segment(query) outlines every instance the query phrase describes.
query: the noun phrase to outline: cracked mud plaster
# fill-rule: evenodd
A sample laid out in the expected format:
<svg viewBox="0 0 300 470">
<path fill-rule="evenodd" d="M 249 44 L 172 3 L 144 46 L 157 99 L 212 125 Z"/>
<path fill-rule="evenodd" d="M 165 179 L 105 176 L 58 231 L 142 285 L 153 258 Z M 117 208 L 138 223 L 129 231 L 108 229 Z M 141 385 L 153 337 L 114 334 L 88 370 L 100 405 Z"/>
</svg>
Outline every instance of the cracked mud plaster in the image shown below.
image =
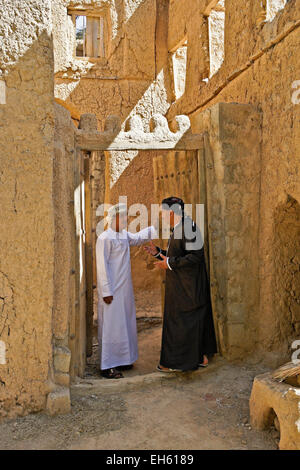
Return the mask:
<svg viewBox="0 0 300 470">
<path fill-rule="evenodd" d="M 222 172 L 218 173 L 214 188 L 212 207 L 209 214 L 211 227 L 224 227 L 230 236 L 235 232 L 235 223 L 245 218 L 242 229 L 248 232 L 240 236 L 236 233 L 232 238 L 233 246 L 237 246 L 240 262 L 236 267 L 236 258 L 232 259 L 233 249 L 229 247 L 226 264 L 232 268 L 251 265 L 254 261 L 258 262 L 258 276 L 250 283 L 248 277 L 236 275 L 226 281 L 222 273 L 222 263 L 215 263 L 214 256 L 218 256 L 217 247 L 223 243 L 215 238 L 211 269 L 219 273 L 220 285 L 224 290 L 230 311 L 239 321 L 243 315 L 242 309 L 243 299 L 247 297 L 249 346 L 260 355 L 269 350 L 275 367 L 290 358 L 291 339 L 299 337 L 299 301 L 295 301 L 299 291 L 299 262 L 295 254 L 298 249 L 299 231 L 299 212 L 297 208 L 300 201 L 299 170 L 300 166 L 299 149 L 300 130 L 299 126 L 300 106 L 293 103 L 293 83 L 300 78 L 299 48 L 300 44 L 299 26 L 300 2 L 290 0 L 272 23 L 266 23 L 260 29 L 256 28 L 256 11 L 248 2 L 242 13 L 239 7 L 239 0 L 233 0 L 226 5 L 225 40 L 225 62 L 208 83 L 190 89 L 191 97 L 185 96 L 181 103 L 171 107 L 169 115 L 188 114 L 197 107 L 191 118 L 193 132 L 200 134 L 205 126 L 205 117 L 216 104 L 227 103 L 253 104 L 262 114 L 260 149 L 247 161 L 244 153 L 235 151 L 237 139 L 234 143 L 231 164 L 233 170 L 227 185 L 223 180 Z M 257 188 L 250 192 L 241 183 L 241 175 L 247 173 L 254 160 L 259 180 Z M 218 208 L 222 208 L 222 192 L 233 205 L 226 208 L 225 218 Z M 255 53 L 258 59 L 249 62 L 249 67 L 240 74 L 234 72 L 240 71 Z M 174 25 L 173 32 L 169 30 L 169 35 L 176 37 L 176 16 L 170 19 Z M 245 209 L 256 200 L 258 204 L 252 214 Z M 249 236 L 254 223 L 258 224 L 258 234 Z M 218 164 L 207 170 L 207 176 L 218 171 Z M 217 319 L 222 318 L 224 310 L 221 301 Z M 248 175 L 247 179 L 250 188 L 256 180 Z M 231 290 L 235 297 L 229 303 L 227 293 Z M 238 214 L 237 219 L 232 218 L 234 205 Z M 180 2 L 174 2 L 180 7 L 181 15 L 185 14 Z M 218 156 L 218 150 L 215 146 L 211 151 Z M 288 202 L 288 194 L 295 202 Z M 257 293 L 259 288 L 259 296 L 255 297 L 251 292 Z M 246 288 L 246 296 L 240 293 Z M 273 42 L 272 48 L 265 47 Z M 223 328 L 225 338 L 228 332 Z M 232 348 L 232 339 L 228 344 Z M 238 189 L 234 184 L 238 181 Z M 247 250 L 247 242 L 251 248 Z"/>
<path fill-rule="evenodd" d="M 103 130 L 105 120 L 108 115 L 117 115 L 121 117 L 123 131 L 130 116 L 137 114 L 141 116 L 146 132 L 151 116 L 156 113 L 165 114 L 170 106 L 171 98 L 170 73 L 168 65 L 167 31 L 168 15 L 167 1 L 163 0 L 127 0 L 120 2 L 113 0 L 97 1 L 87 0 L 84 5 L 98 9 L 102 4 L 109 8 L 111 20 L 111 28 L 106 60 L 90 61 L 74 57 L 74 48 L 70 41 L 70 26 L 68 22 L 67 7 L 79 7 L 82 2 L 78 1 L 67 2 L 62 0 L 52 1 L 55 66 L 56 79 L 55 84 L 55 94 L 57 98 L 64 100 L 67 105 L 78 110 L 78 114 L 93 113 L 97 116 L 99 131 Z M 148 152 L 120 152 L 107 152 L 107 167 L 106 202 L 116 203 L 120 195 L 127 194 L 129 204 L 143 200 L 150 208 L 153 190 L 152 155 Z M 145 272 L 145 262 L 137 259 L 133 270 L 134 286 L 136 290 L 144 290 L 145 282 L 141 274 L 147 277 L 146 283 L 150 290 L 159 292 L 158 277 L 154 270 Z M 135 174 L 139 174 L 139 181 L 136 180 Z"/>
<path fill-rule="evenodd" d="M 53 261 L 54 255 L 54 236 L 52 191 L 54 124 L 53 81 L 53 55 L 51 35 L 51 0 L 0 0 L 0 36 L 5 37 L 5 41 L 0 41 L 0 80 L 2 92 L 0 98 L 3 103 L 3 80 L 6 85 L 6 104 L 0 104 L 0 166 L 1 170 L 0 187 L 1 212 L 0 235 L 0 339 L 2 343 L 2 363 L 5 343 L 5 363 L 0 364 L 0 418 L 19 415 L 44 409 L 48 390 L 48 373 L 52 358 Z"/>
<path fill-rule="evenodd" d="M 67 323 L 60 314 L 68 286 L 66 282 L 54 301 L 54 249 L 53 160 L 54 156 L 53 51 L 54 46 L 56 81 L 56 95 L 80 113 L 96 113 L 101 131 L 106 115 L 118 114 L 124 123 L 132 113 L 139 113 L 145 124 L 156 111 L 166 115 L 170 107 L 169 119 L 178 114 L 190 114 L 198 107 L 200 113 L 193 116 L 193 132 L 201 132 L 202 110 L 220 102 L 250 104 L 259 108 L 263 116 L 261 151 L 254 156 L 260 183 L 257 193 L 242 192 L 245 203 L 240 207 L 240 185 L 237 192 L 233 193 L 231 179 L 248 172 L 249 163 L 242 152 L 238 157 L 232 154 L 232 171 L 226 173 L 229 179 L 226 185 L 219 181 L 221 193 L 225 188 L 227 200 L 234 202 L 241 213 L 246 219 L 250 200 L 259 197 L 259 207 L 253 213 L 259 220 L 259 231 L 245 247 L 245 237 L 231 239 L 240 255 L 240 264 L 247 264 L 249 253 L 259 262 L 260 299 L 250 308 L 254 298 L 249 292 L 247 276 L 237 276 L 247 293 L 249 316 L 254 334 L 248 335 L 252 346 L 257 342 L 265 349 L 278 350 L 287 337 L 277 338 L 278 316 L 282 325 L 283 315 L 272 307 L 275 294 L 274 271 L 280 272 L 273 259 L 280 248 L 274 248 L 274 237 L 279 234 L 286 241 L 283 234 L 274 228 L 275 208 L 286 202 L 287 193 L 300 202 L 298 178 L 299 107 L 291 102 L 292 86 L 300 77 L 299 60 L 299 29 L 292 30 L 266 50 L 265 46 L 299 20 L 299 1 L 290 0 L 273 23 L 256 28 L 257 16 L 260 12 L 259 2 L 249 2 L 241 12 L 239 0 L 226 3 L 225 61 L 209 83 L 200 82 L 207 77 L 208 45 L 201 0 L 178 1 L 155 0 L 85 0 L 86 4 L 97 7 L 104 4 L 111 9 L 111 43 L 106 64 L 74 60 L 67 6 L 80 6 L 80 0 L 1 0 L 0 36 L 6 39 L 0 42 L 0 80 L 2 90 L 0 108 L 0 182 L 1 220 L 0 252 L 6 254 L 0 258 L 0 340 L 5 343 L 6 361 L 0 368 L 0 416 L 11 416 L 44 409 L 49 388 L 47 384 L 52 358 L 53 314 L 57 318 L 55 334 L 63 338 Z M 106 196 L 108 202 L 116 203 L 119 195 L 127 194 L 129 204 L 143 200 L 149 205 L 153 192 L 152 156 L 146 152 L 136 155 L 110 154 L 108 179 L 115 183 Z M 186 91 L 180 100 L 173 103 L 167 54 L 187 35 L 188 47 Z M 291 281 L 295 267 L 294 247 L 290 247 L 294 260 L 284 274 L 284 282 L 278 280 L 279 292 L 289 288 L 290 317 L 296 330 L 299 311 L 294 299 L 294 286 Z M 133 274 L 135 286 L 150 292 L 157 279 L 145 271 L 144 263 L 134 263 Z M 240 315 L 241 296 L 232 277 L 232 313 Z M 211 214 L 212 223 L 225 224 L 229 233 L 234 232 L 232 218 Z M 221 278 L 223 262 L 214 266 Z M 288 220 L 294 209 L 290 208 L 285 216 Z M 217 194 L 213 206 L 221 204 Z M 234 261 L 226 256 L 227 264 L 234 265 Z M 62 237 L 55 242 L 63 247 Z M 254 53 L 259 58 L 251 60 Z"/>
</svg>

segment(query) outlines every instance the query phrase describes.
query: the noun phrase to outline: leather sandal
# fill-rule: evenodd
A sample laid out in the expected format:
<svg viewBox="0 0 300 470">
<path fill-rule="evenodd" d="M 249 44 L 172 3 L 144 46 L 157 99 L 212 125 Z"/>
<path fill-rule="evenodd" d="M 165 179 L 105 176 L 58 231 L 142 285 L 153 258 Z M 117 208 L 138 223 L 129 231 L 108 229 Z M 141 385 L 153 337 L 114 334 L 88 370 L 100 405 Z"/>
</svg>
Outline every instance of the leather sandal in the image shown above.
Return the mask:
<svg viewBox="0 0 300 470">
<path fill-rule="evenodd" d="M 168 373 L 181 372 L 183 371 L 178 369 L 166 368 L 165 370 L 160 367 L 162 366 L 158 365 L 157 368 L 158 371 L 164 373 Z"/>
<path fill-rule="evenodd" d="M 119 379 L 124 378 L 123 374 L 120 372 L 115 368 L 109 368 L 111 369 L 102 370 L 101 372 L 101 376 L 108 379 Z"/>
</svg>

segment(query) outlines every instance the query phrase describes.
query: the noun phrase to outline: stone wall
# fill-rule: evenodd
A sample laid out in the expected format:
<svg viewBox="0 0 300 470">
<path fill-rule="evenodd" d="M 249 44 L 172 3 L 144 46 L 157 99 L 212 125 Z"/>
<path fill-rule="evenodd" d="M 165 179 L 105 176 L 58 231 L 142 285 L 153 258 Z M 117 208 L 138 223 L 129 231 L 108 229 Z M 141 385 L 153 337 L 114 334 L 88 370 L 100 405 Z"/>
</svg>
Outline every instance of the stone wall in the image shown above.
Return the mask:
<svg viewBox="0 0 300 470">
<path fill-rule="evenodd" d="M 50 389 L 48 382 L 49 365 L 52 361 L 52 332 L 54 249 L 54 220 L 52 195 L 53 171 L 54 106 L 53 97 L 53 53 L 51 37 L 51 21 L 50 0 L 1 0 L 0 40 L 0 77 L 2 90 L 0 104 L 0 197 L 1 201 L 0 270 L 0 340 L 5 344 L 5 356 L 0 363 L 0 417 L 39 411 L 45 407 L 46 396 Z"/>
<path fill-rule="evenodd" d="M 279 343 L 283 341 L 287 338 L 290 345 L 295 339 L 300 337 L 300 272 L 299 268 L 300 262 L 300 205 L 293 197 L 287 196 L 286 201 L 279 205 L 274 212 L 274 222 L 273 226 L 274 234 L 274 246 L 272 251 L 274 271 L 273 279 L 274 285 L 274 297 L 273 302 L 274 316 L 277 327 L 275 332 L 276 336 L 272 339 L 275 343 Z"/>
<path fill-rule="evenodd" d="M 239 1 L 179 0 L 143 0 L 136 2 L 115 2 L 111 0 L 100 2 L 88 0 L 83 3 L 76 1 L 59 0 L 53 3 L 57 26 L 54 33 L 56 72 L 56 96 L 80 112 L 92 112 L 97 115 L 100 130 L 108 113 L 120 115 L 125 128 L 127 118 L 134 113 L 140 114 L 146 124 L 156 110 L 167 114 L 169 122 L 178 114 L 187 114 L 191 117 L 194 132 L 199 132 L 203 118 L 198 115 L 218 103 L 233 102 L 252 105 L 262 115 L 260 152 L 256 155 L 260 178 L 256 193 L 251 195 L 253 207 L 257 207 L 257 231 L 252 240 L 244 235 L 237 237 L 235 243 L 238 247 L 244 237 L 248 240 L 241 249 L 240 259 L 248 260 L 247 247 L 257 242 L 258 282 L 261 291 L 256 290 L 247 307 L 252 330 L 252 349 L 259 343 L 269 350 L 283 349 L 287 352 L 288 340 L 278 334 L 278 314 L 284 321 L 285 311 L 274 314 L 274 288 L 277 270 L 274 253 L 276 207 L 286 202 L 290 196 L 299 202 L 299 191 L 296 184 L 297 172 L 299 168 L 299 126 L 299 105 L 292 104 L 292 84 L 299 79 L 300 73 L 297 52 L 299 45 L 299 2 L 294 0 L 267 2 L 252 0 L 241 10 Z M 120 195 L 127 194 L 129 204 L 142 201 L 149 205 L 153 191 L 152 157 L 146 152 L 112 152 L 106 155 L 106 201 L 115 203 Z M 84 60 L 75 58 L 70 43 L 71 26 L 67 18 L 67 8 L 83 7 L 107 8 L 111 16 L 111 35 L 109 52 L 105 60 Z M 154 271 L 148 270 L 140 251 L 134 251 L 133 274 L 137 294 L 141 288 L 141 300 L 145 297 L 145 285 L 150 291 L 160 283 Z M 186 67 L 172 67 L 172 58 L 183 46 L 187 48 Z M 240 299 L 240 312 L 236 299 L 231 306 L 237 317 L 244 318 L 243 296 L 247 290 L 241 280 Z M 229 234 L 236 231 L 229 215 L 222 221 Z M 176 100 L 176 82 L 185 83 L 185 93 Z M 236 155 L 236 171 L 248 172 Z M 220 57 L 224 50 L 224 60 L 219 68 L 214 65 L 215 56 Z M 222 327 L 225 343 L 230 347 L 229 332 Z M 225 33 L 219 29 L 225 7 Z M 233 173 L 233 178 L 238 179 L 238 173 Z M 212 53 L 212 45 L 218 48 Z"/>
<path fill-rule="evenodd" d="M 210 261 L 210 279 L 212 300 L 220 352 L 229 358 L 238 358 L 252 351 L 254 340 L 258 333 L 258 323 L 257 308 L 259 300 L 258 256 L 259 206 L 260 174 L 261 113 L 251 105 L 232 103 L 219 103 L 197 115 L 195 122 L 198 131 L 205 134 L 203 159 L 206 176 L 200 181 L 206 188 L 207 220 Z"/>
<path fill-rule="evenodd" d="M 289 349 L 291 336 L 298 334 L 296 330 L 291 334 L 291 324 L 283 334 L 280 325 L 291 318 L 291 314 L 283 304 L 278 305 L 276 292 L 280 268 L 277 259 L 278 210 L 292 198 L 299 203 L 300 199 L 299 184 L 299 169 L 300 163 L 299 146 L 300 132 L 299 127 L 300 105 L 292 98 L 296 91 L 291 87 L 300 77 L 299 51 L 300 41 L 299 27 L 300 5 L 298 1 L 290 0 L 271 22 L 264 22 L 260 2 L 256 1 L 247 2 L 247 6 L 241 10 L 238 0 L 225 1 L 226 18 L 225 25 L 225 55 L 224 62 L 218 72 L 207 82 L 201 82 L 202 73 L 199 69 L 197 86 L 190 90 L 169 109 L 168 116 L 170 120 L 177 114 L 188 114 L 192 121 L 193 131 L 197 132 L 202 113 L 216 104 L 224 102 L 231 103 L 251 104 L 262 113 L 261 153 L 257 157 L 257 164 L 261 166 L 260 175 L 258 215 L 259 219 L 258 242 L 259 280 L 260 289 L 259 296 L 252 308 L 253 334 L 251 338 L 252 350 L 279 351 L 280 362 Z M 177 20 L 173 17 L 168 37 L 173 38 L 172 24 L 184 24 L 184 12 L 181 8 Z M 235 281 L 244 289 L 247 284 L 247 278 L 241 277 Z M 235 229 L 227 215 L 223 222 L 227 224 L 228 230 Z M 240 246 L 246 260 L 253 255 Z M 240 155 L 236 155 L 237 168 L 236 177 L 238 177 Z M 299 284 L 294 277 L 295 292 L 299 292 Z M 290 227 L 290 235 L 295 237 L 295 231 Z M 291 273 L 293 266 L 287 266 L 286 270 Z M 227 259 L 227 264 L 235 261 Z M 249 306 L 253 299 L 249 297 Z M 296 316 L 299 322 L 299 311 Z M 242 317 L 242 310 L 238 314 Z"/>
<path fill-rule="evenodd" d="M 77 254 L 74 211 L 75 159 L 75 127 L 67 110 L 54 103 L 54 70 L 51 13 L 51 1 L 38 1 L 29 1 L 6 2 L 0 24 L 0 34 L 6 37 L 1 43 L 0 73 L 1 87 L 0 110 L 0 146 L 1 170 L 0 187 L 2 207 L 0 274 L 0 336 L 1 344 L 0 377 L 0 417 L 20 415 L 45 409 L 52 414 L 70 410 L 70 396 L 69 392 L 71 352 L 75 351 L 73 361 L 79 359 L 70 337 L 76 302 L 75 268 Z"/>
<path fill-rule="evenodd" d="M 69 377 L 81 372 L 84 366 L 83 307 L 79 300 L 85 288 L 84 279 L 79 281 L 79 241 L 74 213 L 82 217 L 73 196 L 85 177 L 82 156 L 77 152 L 74 140 L 75 130 L 69 112 L 54 103 L 54 71 L 55 75 L 55 96 L 78 117 L 85 112 L 95 112 L 101 130 L 107 114 L 121 115 L 123 129 L 131 114 L 140 114 L 146 127 L 155 112 L 167 113 L 170 122 L 177 114 L 189 114 L 194 132 L 204 132 L 205 173 L 198 175 L 205 186 L 209 228 L 210 268 L 214 310 L 221 351 L 229 357 L 241 357 L 254 351 L 278 351 L 281 363 L 292 341 L 299 335 L 299 227 L 300 105 L 296 88 L 300 78 L 299 47 L 300 5 L 297 0 L 266 2 L 252 0 L 241 10 L 238 0 L 225 1 L 225 57 L 220 69 L 210 78 L 209 35 L 209 6 L 217 7 L 218 2 L 203 0 L 135 0 L 86 0 L 83 4 L 76 0 L 0 0 L 1 14 L 0 27 L 0 103 L 0 194 L 1 198 L 0 275 L 0 417 L 19 415 L 47 408 L 50 413 L 70 410 Z M 136 202 L 151 204 L 154 190 L 152 158 L 160 155 L 148 152 L 112 152 L 92 157 L 92 208 L 103 200 L 115 203 L 120 195 L 127 194 L 129 204 Z M 108 16 L 109 35 L 106 58 L 91 60 L 74 58 L 74 30 L 67 8 L 98 8 Z M 133 254 L 133 275 L 141 314 L 153 314 L 159 301 L 159 275 L 147 268 L 147 259 L 137 249 Z M 179 47 L 187 47 L 187 65 L 184 94 L 177 101 L 174 92 L 174 71 L 170 59 Z M 92 213 L 94 229 L 97 221 Z M 177 69 L 184 75 L 184 66 Z"/>
</svg>

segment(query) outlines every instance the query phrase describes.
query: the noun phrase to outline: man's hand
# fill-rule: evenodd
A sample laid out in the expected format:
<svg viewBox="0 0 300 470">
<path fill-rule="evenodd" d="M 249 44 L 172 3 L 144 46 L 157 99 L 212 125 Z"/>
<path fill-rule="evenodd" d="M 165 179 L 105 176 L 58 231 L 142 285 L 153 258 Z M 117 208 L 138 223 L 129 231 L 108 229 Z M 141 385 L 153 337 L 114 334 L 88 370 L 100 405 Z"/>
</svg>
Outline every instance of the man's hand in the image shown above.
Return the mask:
<svg viewBox="0 0 300 470">
<path fill-rule="evenodd" d="M 103 297 L 104 302 L 107 304 L 111 304 L 113 300 L 113 296 L 106 296 L 108 297 Z"/>
<path fill-rule="evenodd" d="M 160 255 L 161 259 L 162 257 L 162 261 L 157 261 L 159 262 L 154 263 L 157 268 L 160 269 L 166 270 L 169 269 L 168 266 L 167 261 L 167 257 L 161 254 Z"/>
<path fill-rule="evenodd" d="M 154 241 L 150 241 L 148 246 L 144 246 L 145 251 L 147 251 L 150 255 L 155 256 L 158 252 L 157 248 L 156 247 L 153 242 Z"/>
</svg>

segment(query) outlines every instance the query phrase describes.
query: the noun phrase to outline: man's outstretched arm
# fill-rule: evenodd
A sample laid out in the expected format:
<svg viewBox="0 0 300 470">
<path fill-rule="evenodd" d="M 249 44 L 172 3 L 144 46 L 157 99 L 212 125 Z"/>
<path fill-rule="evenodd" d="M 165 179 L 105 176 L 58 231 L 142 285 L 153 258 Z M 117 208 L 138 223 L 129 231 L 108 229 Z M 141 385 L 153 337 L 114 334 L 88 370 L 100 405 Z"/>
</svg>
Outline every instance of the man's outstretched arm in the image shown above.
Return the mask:
<svg viewBox="0 0 300 470">
<path fill-rule="evenodd" d="M 128 239 L 130 246 L 138 246 L 146 243 L 154 239 L 158 236 L 156 228 L 154 226 L 150 226 L 136 233 L 127 232 Z"/>
</svg>

